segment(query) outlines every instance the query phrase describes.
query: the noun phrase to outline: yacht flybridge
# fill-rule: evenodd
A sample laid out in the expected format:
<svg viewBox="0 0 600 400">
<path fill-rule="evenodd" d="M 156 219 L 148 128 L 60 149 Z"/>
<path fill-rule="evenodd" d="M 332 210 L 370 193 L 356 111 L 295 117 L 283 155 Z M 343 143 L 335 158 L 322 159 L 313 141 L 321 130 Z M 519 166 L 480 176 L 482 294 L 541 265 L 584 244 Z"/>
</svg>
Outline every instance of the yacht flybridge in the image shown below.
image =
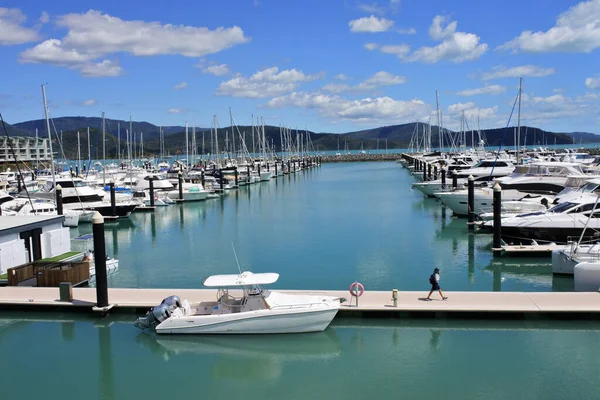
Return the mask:
<svg viewBox="0 0 600 400">
<path fill-rule="evenodd" d="M 216 301 L 204 301 L 197 303 L 191 303 L 187 300 L 180 301 L 179 297 L 171 296 L 163 300 L 161 304 L 152 308 L 145 317 L 138 318 L 135 323 L 136 327 L 143 329 L 153 328 L 159 334 L 263 334 L 316 332 L 325 330 L 339 310 L 341 299 L 337 297 L 315 294 L 288 294 L 270 291 L 262 287 L 277 282 L 279 275 L 275 273 L 258 273 L 244 272 L 239 274 L 210 276 L 204 282 L 205 287 L 218 288 Z M 229 288 L 237 289 L 230 293 Z"/>
</svg>

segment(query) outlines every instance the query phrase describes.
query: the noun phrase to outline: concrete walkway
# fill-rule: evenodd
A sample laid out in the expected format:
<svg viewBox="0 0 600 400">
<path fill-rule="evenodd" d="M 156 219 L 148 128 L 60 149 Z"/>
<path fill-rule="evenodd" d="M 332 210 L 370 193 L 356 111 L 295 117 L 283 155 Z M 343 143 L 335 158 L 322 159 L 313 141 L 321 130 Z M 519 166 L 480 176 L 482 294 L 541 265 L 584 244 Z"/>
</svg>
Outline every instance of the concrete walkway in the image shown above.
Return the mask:
<svg viewBox="0 0 600 400">
<path fill-rule="evenodd" d="M 286 293 L 318 293 L 347 298 L 349 300 L 342 304 L 341 313 L 352 311 L 369 312 L 434 312 L 459 313 L 600 313 L 600 293 L 596 292 L 577 293 L 503 292 L 445 292 L 449 299 L 443 302 L 435 292 L 430 301 L 425 300 L 427 292 L 398 292 L 398 307 L 392 307 L 391 292 L 369 291 L 362 296 L 357 307 L 347 291 L 291 291 L 281 290 Z M 0 311 L 4 308 L 38 309 L 50 306 L 65 308 L 76 307 L 90 308 L 95 305 L 96 293 L 94 288 L 73 288 L 73 302 L 63 302 L 59 301 L 59 288 L 4 287 L 0 289 Z M 109 290 L 109 301 L 118 309 L 132 309 L 149 308 L 159 304 L 163 298 L 174 295 L 192 302 L 216 301 L 216 291 L 201 289 L 132 289 L 116 288 Z"/>
</svg>

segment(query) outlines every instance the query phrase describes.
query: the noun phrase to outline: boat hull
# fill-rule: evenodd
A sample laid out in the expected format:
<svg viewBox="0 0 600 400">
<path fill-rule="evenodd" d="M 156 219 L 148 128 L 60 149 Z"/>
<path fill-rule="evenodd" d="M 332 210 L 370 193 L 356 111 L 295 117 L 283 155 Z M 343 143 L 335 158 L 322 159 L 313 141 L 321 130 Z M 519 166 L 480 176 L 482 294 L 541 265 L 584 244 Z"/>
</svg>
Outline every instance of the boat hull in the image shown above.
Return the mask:
<svg viewBox="0 0 600 400">
<path fill-rule="evenodd" d="M 501 226 L 501 236 L 504 241 L 508 243 L 525 243 L 534 240 L 539 243 L 546 242 L 550 242 L 558 244 L 566 244 L 571 241 L 575 240 L 580 237 L 584 227 L 526 227 L 522 226 L 518 227 L 509 227 Z"/>
<path fill-rule="evenodd" d="M 317 332 L 325 330 L 337 313 L 339 307 L 330 306 L 317 309 L 301 309 L 296 310 L 290 309 L 278 310 L 266 309 L 239 313 L 174 317 L 169 318 L 156 327 L 156 333 L 161 334 L 272 334 Z"/>
<path fill-rule="evenodd" d="M 200 201 L 205 200 L 210 192 L 202 190 L 203 191 L 183 191 L 183 201 L 187 202 L 194 201 Z M 173 200 L 179 200 L 179 191 L 175 190 L 168 193 L 168 197 Z"/>
</svg>

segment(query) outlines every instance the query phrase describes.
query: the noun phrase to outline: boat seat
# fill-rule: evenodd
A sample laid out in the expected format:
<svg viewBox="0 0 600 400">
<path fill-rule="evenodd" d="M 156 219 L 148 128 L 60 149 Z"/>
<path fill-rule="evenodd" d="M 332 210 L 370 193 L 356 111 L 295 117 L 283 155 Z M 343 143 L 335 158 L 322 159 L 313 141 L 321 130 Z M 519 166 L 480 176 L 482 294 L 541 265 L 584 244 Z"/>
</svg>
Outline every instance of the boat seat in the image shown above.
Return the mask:
<svg viewBox="0 0 600 400">
<path fill-rule="evenodd" d="M 186 299 L 184 299 L 181 307 L 183 310 L 183 314 L 187 316 L 188 315 L 192 315 L 191 306 L 188 300 Z"/>
</svg>

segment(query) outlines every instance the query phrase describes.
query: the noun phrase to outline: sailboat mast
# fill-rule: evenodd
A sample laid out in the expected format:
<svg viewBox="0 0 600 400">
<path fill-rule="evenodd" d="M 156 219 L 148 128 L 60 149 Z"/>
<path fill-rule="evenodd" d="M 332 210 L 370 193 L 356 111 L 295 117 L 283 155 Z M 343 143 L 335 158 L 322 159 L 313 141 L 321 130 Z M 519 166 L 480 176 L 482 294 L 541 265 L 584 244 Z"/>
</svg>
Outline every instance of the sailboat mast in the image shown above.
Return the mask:
<svg viewBox="0 0 600 400">
<path fill-rule="evenodd" d="M 254 157 L 254 155 L 256 152 L 255 142 L 254 133 L 254 124 L 253 113 L 252 116 L 252 145 L 253 153 L 252 157 Z"/>
<path fill-rule="evenodd" d="M 56 188 L 56 180 L 54 164 L 53 155 L 52 143 L 48 112 L 47 102 L 46 98 L 45 85 L 41 85 L 43 97 L 45 116 L 46 122 L 46 126 L 48 137 L 49 142 L 50 158 L 51 170 L 53 181 L 53 187 Z"/>
<path fill-rule="evenodd" d="M 523 78 L 521 76 L 520 78 L 519 90 L 518 103 L 518 115 L 517 120 L 518 118 L 517 125 L 518 123 L 517 130 L 517 161 L 516 159 L 518 165 L 520 162 L 520 152 L 519 148 L 520 138 L 520 123 L 521 107 L 522 87 L 522 82 Z"/>
<path fill-rule="evenodd" d="M 87 128 L 87 135 L 88 153 L 88 162 L 91 162 L 91 149 L 90 134 L 89 125 Z"/>
<path fill-rule="evenodd" d="M 127 144 L 128 152 L 128 165 L 131 166 L 131 144 L 133 131 L 132 128 L 132 117 L 130 114 L 130 122 L 129 127 Z M 128 166 L 128 170 L 130 169 Z"/>
<path fill-rule="evenodd" d="M 39 170 L 39 152 L 38 135 L 38 129 L 36 128 L 35 138 L 36 148 L 36 170 Z"/>
<path fill-rule="evenodd" d="M 118 123 L 118 130 L 117 147 L 117 157 L 119 161 L 119 165 L 120 163 L 121 158 L 120 143 L 120 120 Z"/>
<path fill-rule="evenodd" d="M 185 137 L 186 161 L 186 168 L 189 162 L 189 155 L 188 136 L 188 121 L 186 121 L 185 124 Z"/>
<path fill-rule="evenodd" d="M 103 174 L 103 186 L 107 185 L 106 184 L 106 173 L 105 175 L 106 169 L 105 154 L 106 148 L 105 127 L 105 114 L 106 113 L 102 112 L 102 132 L 103 152 L 103 168 L 102 166 Z"/>
<path fill-rule="evenodd" d="M 438 143 L 440 147 L 440 152 L 441 150 L 441 135 L 440 120 L 439 101 L 439 97 L 437 89 L 436 91 L 436 106 L 437 122 L 438 130 L 439 142 Z"/>
<path fill-rule="evenodd" d="M 78 130 L 77 132 L 77 151 L 78 169 L 81 170 L 81 159 L 80 142 L 80 134 Z"/>
</svg>

